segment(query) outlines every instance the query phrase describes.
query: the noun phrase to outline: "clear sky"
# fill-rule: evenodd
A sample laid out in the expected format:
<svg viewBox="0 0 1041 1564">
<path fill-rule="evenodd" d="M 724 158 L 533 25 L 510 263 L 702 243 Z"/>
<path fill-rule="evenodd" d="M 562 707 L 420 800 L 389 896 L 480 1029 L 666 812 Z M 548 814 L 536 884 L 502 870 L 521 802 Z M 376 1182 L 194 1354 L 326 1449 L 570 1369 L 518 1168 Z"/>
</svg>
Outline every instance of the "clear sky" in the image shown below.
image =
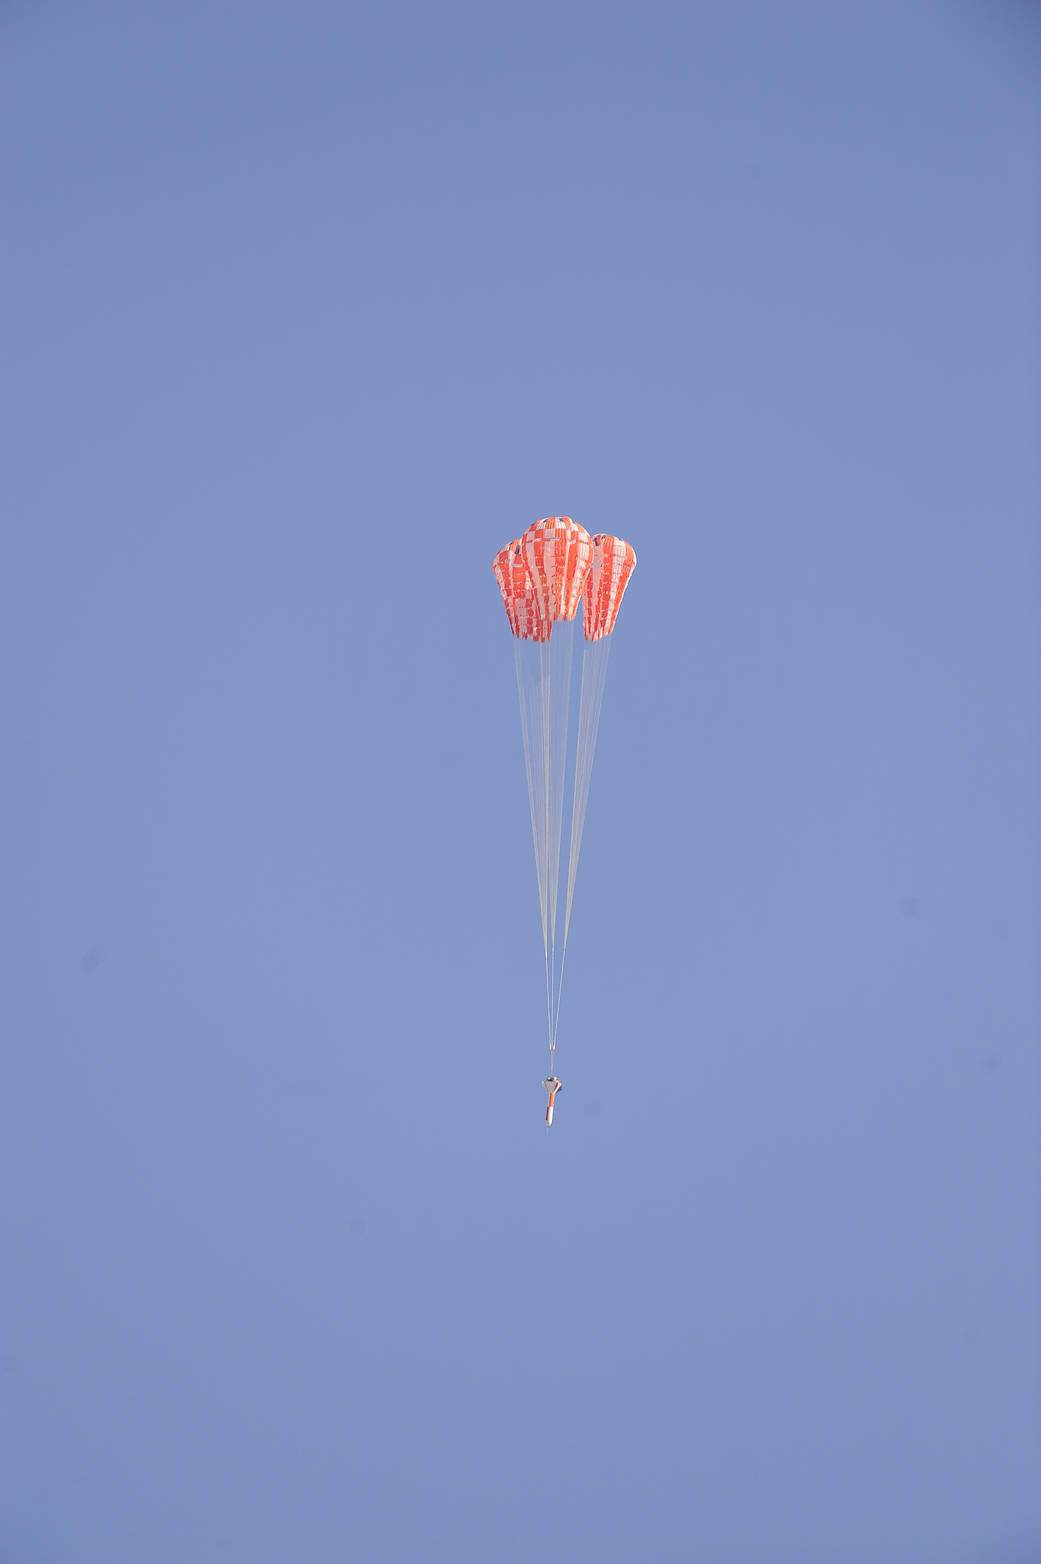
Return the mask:
<svg viewBox="0 0 1041 1564">
<path fill-rule="evenodd" d="M 1038 11 L 1015 3 L 475 4 L 42 3 L 0 8 L 2 564 L 4 1208 L 2 1564 L 1029 1564 L 1041 1556 L 1039 889 Z M 510 643 L 490 558 L 534 518 L 559 513 L 632 540 L 639 556 L 612 657 L 574 917 L 557 1063 L 567 1088 L 545 1133 L 542 957 Z"/>
</svg>

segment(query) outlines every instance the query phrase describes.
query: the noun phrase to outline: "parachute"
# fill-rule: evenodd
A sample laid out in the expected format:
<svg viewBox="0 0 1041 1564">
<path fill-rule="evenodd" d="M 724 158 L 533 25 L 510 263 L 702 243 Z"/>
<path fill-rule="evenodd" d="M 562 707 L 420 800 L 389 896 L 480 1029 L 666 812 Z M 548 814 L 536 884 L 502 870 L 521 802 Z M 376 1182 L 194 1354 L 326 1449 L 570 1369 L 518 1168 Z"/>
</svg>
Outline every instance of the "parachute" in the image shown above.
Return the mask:
<svg viewBox="0 0 1041 1564">
<path fill-rule="evenodd" d="M 604 533 L 591 536 L 569 516 L 539 519 L 495 556 L 493 564 L 514 642 L 517 681 L 545 962 L 549 1079 L 553 1082 L 566 949 L 611 641 L 621 601 L 637 559 L 630 543 Z M 580 603 L 583 634 L 579 673 L 575 644 Z M 564 825 L 568 798 L 570 802 L 569 829 L 565 842 Z M 567 862 L 564 890 L 560 892 L 563 863 Z"/>
</svg>

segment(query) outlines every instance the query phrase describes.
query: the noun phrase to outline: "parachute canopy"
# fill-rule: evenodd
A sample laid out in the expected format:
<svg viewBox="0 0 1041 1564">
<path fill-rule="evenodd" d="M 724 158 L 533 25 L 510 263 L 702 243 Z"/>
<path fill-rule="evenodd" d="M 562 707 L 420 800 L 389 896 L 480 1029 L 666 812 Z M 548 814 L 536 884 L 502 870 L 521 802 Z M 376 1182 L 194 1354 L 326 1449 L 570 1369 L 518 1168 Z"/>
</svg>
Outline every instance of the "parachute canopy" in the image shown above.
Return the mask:
<svg viewBox="0 0 1041 1564">
<path fill-rule="evenodd" d="M 520 539 L 513 540 L 494 557 L 493 566 L 513 634 L 520 639 L 540 642 L 549 640 L 554 622 L 573 620 L 582 601 L 585 640 L 598 641 L 613 631 L 624 592 L 637 560 L 632 545 L 620 538 L 605 534 L 591 536 L 568 516 L 544 518 L 532 524 Z"/>
</svg>

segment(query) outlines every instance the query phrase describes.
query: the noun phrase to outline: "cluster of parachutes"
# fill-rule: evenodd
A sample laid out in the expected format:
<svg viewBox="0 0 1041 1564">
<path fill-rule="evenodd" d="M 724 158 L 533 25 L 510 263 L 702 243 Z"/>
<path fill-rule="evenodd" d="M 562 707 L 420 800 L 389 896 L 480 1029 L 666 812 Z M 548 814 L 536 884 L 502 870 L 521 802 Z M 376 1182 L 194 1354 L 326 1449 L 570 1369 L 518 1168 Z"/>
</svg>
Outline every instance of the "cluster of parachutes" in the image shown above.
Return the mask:
<svg viewBox="0 0 1041 1564">
<path fill-rule="evenodd" d="M 585 640 L 597 641 L 613 632 L 621 600 L 637 559 L 631 545 L 622 539 L 601 533 L 592 537 L 568 516 L 540 519 L 495 556 L 493 568 L 502 593 L 510 626 L 516 638 L 540 642 L 550 640 L 554 622 L 573 621 L 581 599 Z"/>
<path fill-rule="evenodd" d="M 629 542 L 603 533 L 592 536 L 568 516 L 541 518 L 496 555 L 493 564 L 514 641 L 519 699 L 546 966 L 546 994 L 550 1073 L 553 1077 L 565 953 L 609 651 L 621 601 L 637 559 Z M 572 681 L 578 605 L 582 605 L 583 649 L 572 745 L 568 743 L 576 700 Z M 566 844 L 567 876 L 563 900 L 558 893 L 565 845 L 563 837 L 565 799 L 571 794 L 570 833 Z"/>
</svg>

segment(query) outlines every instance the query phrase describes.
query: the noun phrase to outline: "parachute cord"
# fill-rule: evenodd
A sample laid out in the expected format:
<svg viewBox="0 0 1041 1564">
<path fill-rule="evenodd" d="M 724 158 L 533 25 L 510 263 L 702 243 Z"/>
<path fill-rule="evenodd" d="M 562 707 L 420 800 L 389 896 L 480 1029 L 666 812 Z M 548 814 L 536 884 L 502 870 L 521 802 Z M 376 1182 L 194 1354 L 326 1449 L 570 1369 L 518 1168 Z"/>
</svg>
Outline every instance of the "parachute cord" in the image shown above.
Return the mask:
<svg viewBox="0 0 1041 1564">
<path fill-rule="evenodd" d="M 556 947 L 555 940 L 551 937 L 547 950 L 546 978 L 547 1018 L 547 1039 L 549 1054 L 549 1075 L 553 1077 L 556 1040 L 555 1031 L 556 994 L 557 978 Z"/>
<path fill-rule="evenodd" d="M 564 919 L 564 944 L 566 948 L 586 810 L 605 686 L 611 638 L 605 636 L 601 641 L 587 645 L 584 649 L 576 758 L 568 872 Z"/>
<path fill-rule="evenodd" d="M 549 1074 L 553 1075 L 552 1066 L 555 1043 L 553 1021 L 552 986 L 552 968 L 549 947 L 547 947 L 546 964 L 547 1005 L 548 1034 L 551 1068 Z"/>
<path fill-rule="evenodd" d="M 542 778 L 545 794 L 541 802 L 544 810 L 543 871 L 546 886 L 545 897 L 548 931 L 546 935 L 546 980 L 548 1041 L 552 1057 L 553 989 L 554 953 L 556 910 L 556 886 L 553 879 L 552 812 L 553 704 L 553 647 L 551 638 L 539 646 L 540 680 L 540 691 L 542 703 L 542 741 L 543 747 Z"/>
<path fill-rule="evenodd" d="M 552 1026 L 551 1054 L 555 1052 L 559 1022 L 563 985 L 564 965 L 566 956 L 567 936 L 565 931 L 564 943 L 562 947 L 560 968 L 557 980 L 557 986 L 556 1001 Z"/>
<path fill-rule="evenodd" d="M 584 646 L 577 732 L 568 869 L 559 971 L 554 964 L 554 1000 L 551 1033 L 551 1052 L 555 1054 L 562 1003 L 564 968 L 576 877 L 606 678 L 610 639 L 605 637 L 601 641 Z"/>
<path fill-rule="evenodd" d="M 545 835 L 542 825 L 540 805 L 541 784 L 538 772 L 538 757 L 541 752 L 541 744 L 536 748 L 535 731 L 538 713 L 537 701 L 541 688 L 537 666 L 533 669 L 522 651 L 522 642 L 518 639 L 515 643 L 515 659 L 522 734 L 542 929 L 545 947 L 548 956 L 547 889 L 547 871 L 543 846 Z"/>
</svg>

